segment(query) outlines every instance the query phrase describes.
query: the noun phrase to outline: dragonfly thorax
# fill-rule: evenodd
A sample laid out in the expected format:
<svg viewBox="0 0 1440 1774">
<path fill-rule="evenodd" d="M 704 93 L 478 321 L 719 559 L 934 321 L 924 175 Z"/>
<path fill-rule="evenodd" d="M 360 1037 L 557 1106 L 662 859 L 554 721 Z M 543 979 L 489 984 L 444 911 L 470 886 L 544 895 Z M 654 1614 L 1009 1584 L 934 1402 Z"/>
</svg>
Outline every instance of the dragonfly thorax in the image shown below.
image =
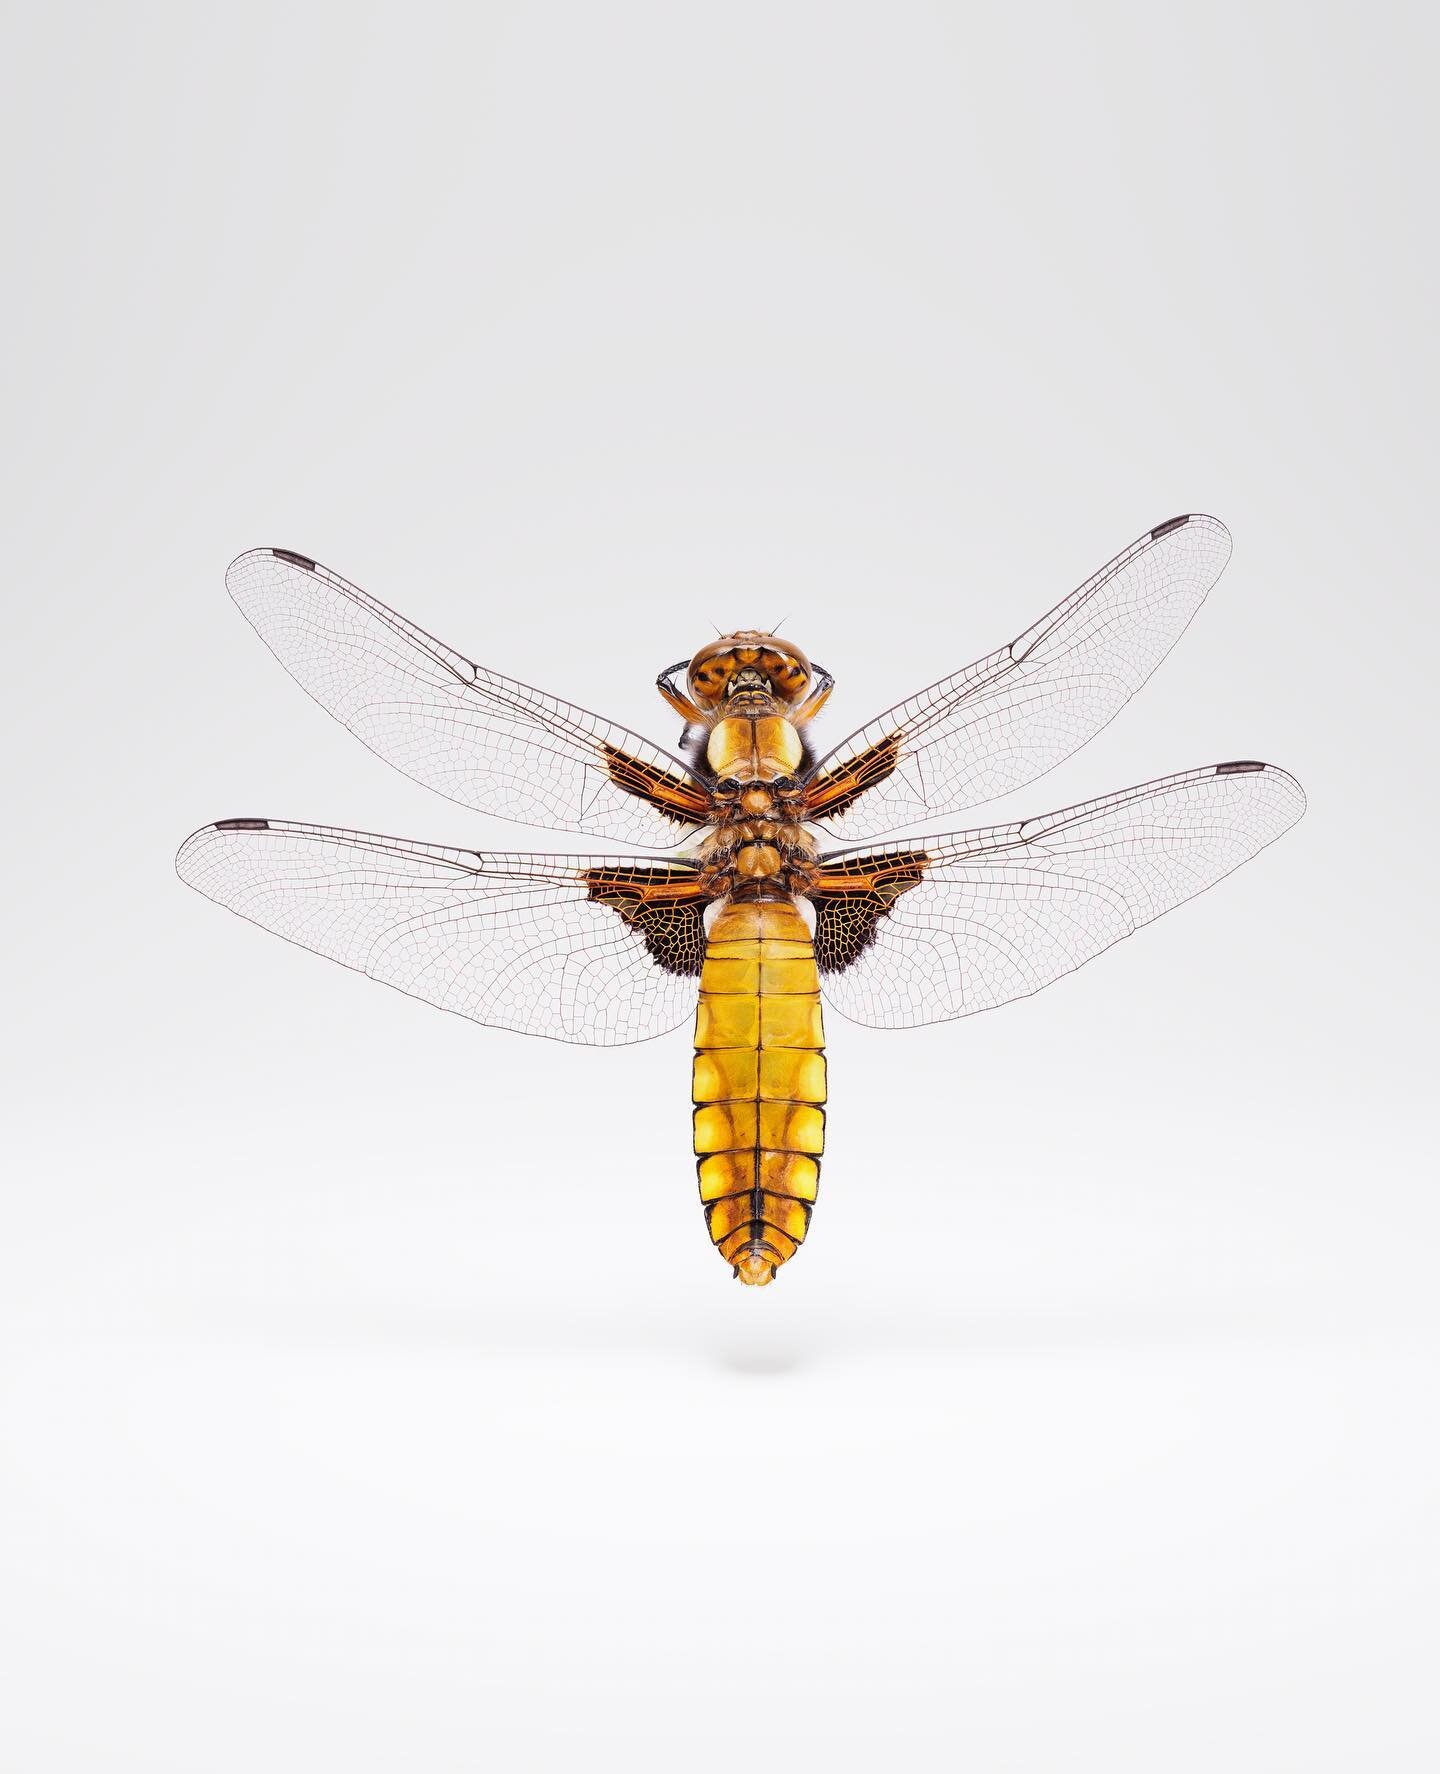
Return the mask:
<svg viewBox="0 0 1440 1774">
<path fill-rule="evenodd" d="M 798 770 L 804 754 L 800 734 L 791 722 L 777 714 L 748 714 L 727 716 L 715 722 L 708 736 L 705 760 L 717 780 L 732 779 L 742 782 L 770 782 L 791 776 Z"/>
</svg>

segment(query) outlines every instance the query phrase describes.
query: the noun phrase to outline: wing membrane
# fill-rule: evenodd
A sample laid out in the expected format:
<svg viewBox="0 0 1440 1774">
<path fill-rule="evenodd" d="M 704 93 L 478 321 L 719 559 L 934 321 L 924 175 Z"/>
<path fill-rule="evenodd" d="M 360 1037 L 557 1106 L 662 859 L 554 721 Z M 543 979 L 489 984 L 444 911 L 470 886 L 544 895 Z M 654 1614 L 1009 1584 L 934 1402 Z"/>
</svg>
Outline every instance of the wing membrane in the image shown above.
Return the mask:
<svg viewBox="0 0 1440 1774">
<path fill-rule="evenodd" d="M 1287 772 L 1262 763 L 1236 763 L 1189 771 L 1032 820 L 825 857 L 817 903 L 816 946 L 826 998 L 845 1016 L 876 1027 L 904 1027 L 965 1016 L 1032 994 L 1183 901 L 1205 890 L 1283 833 L 1304 812 L 1304 792 Z"/>
<path fill-rule="evenodd" d="M 681 761 L 620 726 L 472 662 L 326 568 L 288 551 L 263 548 L 239 556 L 226 575 L 231 596 L 274 654 L 309 694 L 378 755 L 416 780 L 466 806 L 499 816 L 651 847 L 671 847 L 704 823 L 707 795 Z"/>
<path fill-rule="evenodd" d="M 1103 728 L 1147 678 L 1180 636 L 1228 561 L 1231 545 L 1226 527 L 1207 515 L 1187 515 L 1151 530 L 1012 642 L 912 697 L 853 734 L 819 762 L 811 786 L 812 819 L 828 831 L 847 838 L 876 836 L 938 814 L 954 812 L 1006 794 L 1047 772 Z"/>
<path fill-rule="evenodd" d="M 683 865 L 639 864 L 635 859 L 482 853 L 346 830 L 276 821 L 238 819 L 204 827 L 185 841 L 175 863 L 182 880 L 212 899 L 282 937 L 408 993 L 487 1025 L 594 1045 L 623 1045 L 665 1033 L 693 1014 L 703 937 L 694 872 Z"/>
</svg>

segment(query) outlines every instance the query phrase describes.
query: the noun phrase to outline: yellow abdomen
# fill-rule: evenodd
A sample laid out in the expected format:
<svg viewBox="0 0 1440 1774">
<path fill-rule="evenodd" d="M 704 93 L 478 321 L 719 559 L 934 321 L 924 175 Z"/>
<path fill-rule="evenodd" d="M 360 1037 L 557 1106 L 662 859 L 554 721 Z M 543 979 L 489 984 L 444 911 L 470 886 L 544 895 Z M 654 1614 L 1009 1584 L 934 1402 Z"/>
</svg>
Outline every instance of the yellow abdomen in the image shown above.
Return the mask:
<svg viewBox="0 0 1440 1774">
<path fill-rule="evenodd" d="M 793 901 L 726 903 L 710 929 L 701 979 L 693 1071 L 694 1129 L 700 1188 L 713 1241 L 743 1282 L 766 1285 L 803 1240 L 817 1191 L 824 1132 L 825 1068 L 818 976 L 809 929 Z"/>
</svg>

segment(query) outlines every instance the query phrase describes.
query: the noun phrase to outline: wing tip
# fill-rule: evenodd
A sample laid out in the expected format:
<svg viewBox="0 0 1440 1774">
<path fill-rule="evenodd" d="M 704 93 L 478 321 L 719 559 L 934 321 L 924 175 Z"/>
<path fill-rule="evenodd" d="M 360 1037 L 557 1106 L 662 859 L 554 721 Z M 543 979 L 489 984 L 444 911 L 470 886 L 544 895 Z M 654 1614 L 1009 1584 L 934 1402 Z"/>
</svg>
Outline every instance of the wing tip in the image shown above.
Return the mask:
<svg viewBox="0 0 1440 1774">
<path fill-rule="evenodd" d="M 1238 774 L 1256 774 L 1263 773 L 1275 779 L 1292 784 L 1298 790 L 1301 786 L 1296 778 L 1282 766 L 1271 762 L 1249 759 L 1238 759 L 1218 763 L 1210 767 L 1212 774 L 1218 776 Z"/>
<path fill-rule="evenodd" d="M 1297 822 L 1308 809 L 1308 801 L 1304 788 L 1295 776 L 1281 766 L 1257 760 L 1232 760 L 1213 765 L 1211 772 L 1214 777 L 1248 774 L 1265 776 L 1290 794 L 1294 803 L 1294 812 L 1285 829 Z"/>
<path fill-rule="evenodd" d="M 273 823 L 267 819 L 250 817 L 225 818 L 205 824 L 190 834 L 182 843 L 176 853 L 175 860 L 176 872 L 186 884 L 191 884 L 185 868 L 188 859 L 214 835 L 220 833 L 251 832 L 270 831 Z"/>
<path fill-rule="evenodd" d="M 1233 540 L 1227 526 L 1222 521 L 1211 514 L 1202 512 L 1190 512 L 1176 515 L 1153 527 L 1148 536 L 1148 541 L 1152 543 L 1187 526 L 1193 525 L 1202 526 L 1213 531 L 1222 539 L 1228 551 L 1233 545 Z"/>
<path fill-rule="evenodd" d="M 225 575 L 227 586 L 234 592 L 237 583 L 245 569 L 256 563 L 278 560 L 312 573 L 319 568 L 316 559 L 295 550 L 268 545 L 245 549 L 228 564 Z"/>
</svg>

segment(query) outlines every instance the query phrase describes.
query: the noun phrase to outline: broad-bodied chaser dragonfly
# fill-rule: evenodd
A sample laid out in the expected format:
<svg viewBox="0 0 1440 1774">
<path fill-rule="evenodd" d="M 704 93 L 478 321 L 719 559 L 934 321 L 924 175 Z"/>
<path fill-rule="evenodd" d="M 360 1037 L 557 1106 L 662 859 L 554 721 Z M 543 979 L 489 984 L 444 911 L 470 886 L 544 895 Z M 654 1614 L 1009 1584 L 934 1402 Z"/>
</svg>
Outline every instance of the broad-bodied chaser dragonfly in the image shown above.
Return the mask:
<svg viewBox="0 0 1440 1774">
<path fill-rule="evenodd" d="M 820 752 L 811 735 L 833 679 L 792 642 L 758 630 L 727 633 L 660 674 L 657 689 L 685 724 L 677 753 L 464 657 L 307 556 L 275 547 L 242 554 L 226 576 L 230 593 L 264 641 L 307 692 L 385 761 L 470 809 L 669 854 L 570 856 L 479 851 L 278 820 L 231 817 L 199 829 L 178 852 L 179 876 L 208 897 L 291 941 L 484 1025 L 604 1046 L 654 1038 L 694 1016 L 694 1148 L 710 1239 L 741 1282 L 765 1286 L 805 1239 L 817 1193 L 827 1097 L 821 1002 L 866 1025 L 895 1029 L 969 1015 L 1031 994 L 1224 876 L 1286 830 L 1304 811 L 1303 791 L 1285 770 L 1252 760 L 1210 764 L 1020 822 L 874 844 L 887 833 L 1012 792 L 1053 768 L 1111 720 L 1178 639 L 1230 557 L 1230 535 L 1213 517 L 1185 514 L 1153 528 L 1019 636 Z"/>
</svg>

